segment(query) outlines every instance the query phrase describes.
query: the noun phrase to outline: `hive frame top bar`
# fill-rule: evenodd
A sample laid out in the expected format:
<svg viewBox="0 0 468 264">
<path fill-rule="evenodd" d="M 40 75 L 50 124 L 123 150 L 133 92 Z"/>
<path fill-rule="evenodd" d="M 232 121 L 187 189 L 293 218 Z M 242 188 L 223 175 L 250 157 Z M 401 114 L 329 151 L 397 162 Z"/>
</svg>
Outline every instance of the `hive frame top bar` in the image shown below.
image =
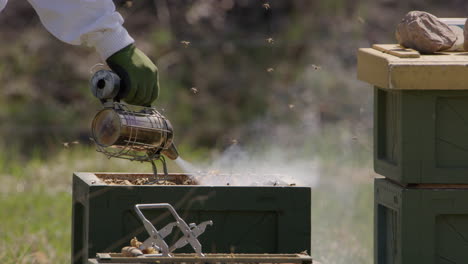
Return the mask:
<svg viewBox="0 0 468 264">
<path fill-rule="evenodd" d="M 202 185 L 198 184 L 192 185 L 128 185 L 114 185 L 112 186 L 141 187 L 150 187 L 161 186 L 174 188 L 175 187 L 182 187 L 184 188 L 196 186 L 197 187 L 218 187 L 241 188 L 250 188 L 248 187 L 257 188 L 261 187 L 268 188 L 279 188 L 283 187 L 294 188 L 310 188 L 308 185 L 286 184 L 279 183 L 275 185 L 274 184 L 254 185 L 215 185 L 217 184 L 209 185 Z M 110 176 L 115 175 L 116 177 L 121 176 L 148 177 L 151 177 L 155 174 L 149 173 L 133 173 L 111 172 L 75 172 L 74 174 L 78 176 L 89 185 L 96 186 L 110 186 L 98 177 L 98 175 L 103 175 Z M 172 180 L 176 178 L 183 178 L 193 176 L 189 173 L 168 173 L 167 178 L 168 180 Z M 162 174 L 158 175 L 162 177 L 166 175 Z M 228 174 L 221 174 L 222 177 Z M 229 174 L 230 176 L 234 176 L 234 174 Z"/>
</svg>

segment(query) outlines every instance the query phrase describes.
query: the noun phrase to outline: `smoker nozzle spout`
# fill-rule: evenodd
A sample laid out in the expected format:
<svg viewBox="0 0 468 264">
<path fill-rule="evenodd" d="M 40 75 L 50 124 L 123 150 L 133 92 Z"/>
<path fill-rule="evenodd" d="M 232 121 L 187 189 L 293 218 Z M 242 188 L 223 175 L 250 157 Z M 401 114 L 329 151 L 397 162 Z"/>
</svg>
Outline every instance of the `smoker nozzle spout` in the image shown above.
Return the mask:
<svg viewBox="0 0 468 264">
<path fill-rule="evenodd" d="M 169 148 L 162 151 L 162 155 L 163 154 L 169 158 L 173 160 L 177 159 L 179 156 L 179 154 L 177 148 L 176 148 L 174 143 L 171 143 L 170 147 Z"/>
</svg>

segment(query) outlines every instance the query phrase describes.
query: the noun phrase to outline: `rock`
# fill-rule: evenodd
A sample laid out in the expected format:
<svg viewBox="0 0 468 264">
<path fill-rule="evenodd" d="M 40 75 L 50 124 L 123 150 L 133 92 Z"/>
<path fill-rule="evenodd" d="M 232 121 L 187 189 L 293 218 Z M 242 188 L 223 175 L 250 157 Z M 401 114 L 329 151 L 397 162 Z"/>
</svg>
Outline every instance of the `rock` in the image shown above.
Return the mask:
<svg viewBox="0 0 468 264">
<path fill-rule="evenodd" d="M 450 29 L 448 25 L 442 22 L 436 17 L 426 12 L 418 11 L 412 11 L 405 15 L 405 16 L 397 26 L 396 37 L 399 44 L 405 47 L 414 49 L 424 53 L 433 53 L 437 51 L 442 51 L 451 48 L 456 41 L 457 37 L 454 32 Z"/>
<path fill-rule="evenodd" d="M 467 29 L 468 25 L 468 18 L 465 23 L 464 30 L 464 50 L 467 51 L 468 51 L 468 27 Z"/>
</svg>

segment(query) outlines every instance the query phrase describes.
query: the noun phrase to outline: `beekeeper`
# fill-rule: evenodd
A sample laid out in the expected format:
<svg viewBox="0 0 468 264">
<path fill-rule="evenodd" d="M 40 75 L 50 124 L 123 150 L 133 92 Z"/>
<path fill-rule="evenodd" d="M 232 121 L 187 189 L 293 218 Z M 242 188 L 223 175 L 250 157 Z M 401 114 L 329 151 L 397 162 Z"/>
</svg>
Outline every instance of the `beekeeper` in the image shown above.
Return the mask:
<svg viewBox="0 0 468 264">
<path fill-rule="evenodd" d="M 62 41 L 74 45 L 86 45 L 95 48 L 100 57 L 107 62 L 110 68 L 118 74 L 124 82 L 126 87 L 131 87 L 121 96 L 127 103 L 139 105 L 148 106 L 157 98 L 159 93 L 158 70 L 151 60 L 141 51 L 135 47 L 133 39 L 122 25 L 124 21 L 121 15 L 115 10 L 115 6 L 112 0 L 28 0 L 36 11 L 42 23 L 50 33 Z M 0 0 L 0 11 L 4 9 L 8 0 Z"/>
</svg>

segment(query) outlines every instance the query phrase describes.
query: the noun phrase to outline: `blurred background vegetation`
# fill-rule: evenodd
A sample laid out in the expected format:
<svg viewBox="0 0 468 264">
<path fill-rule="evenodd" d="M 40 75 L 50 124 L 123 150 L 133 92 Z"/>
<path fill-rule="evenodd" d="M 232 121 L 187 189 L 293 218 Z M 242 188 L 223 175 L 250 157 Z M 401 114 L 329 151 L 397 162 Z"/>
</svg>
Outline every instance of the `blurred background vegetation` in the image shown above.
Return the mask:
<svg viewBox="0 0 468 264">
<path fill-rule="evenodd" d="M 320 184 L 313 190 L 312 256 L 323 263 L 372 263 L 372 257 L 372 161 L 372 91 L 368 85 L 355 79 L 356 49 L 376 43 L 394 43 L 393 29 L 401 17 L 410 10 L 428 11 L 440 17 L 465 17 L 468 6 L 467 1 L 379 0 L 179 0 L 115 1 L 126 21 L 125 26 L 136 40 L 136 44 L 155 61 L 160 71 L 161 93 L 156 105 L 173 123 L 180 152 L 184 158 L 195 162 L 215 158 L 228 146 L 234 142 L 251 149 L 267 148 L 273 144 L 311 161 L 318 161 L 320 166 Z M 11 1 L 0 16 L 0 33 L 2 40 L 0 51 L 0 214 L 0 259 L 2 263 L 64 263 L 69 261 L 70 242 L 71 176 L 74 171 L 151 171 L 149 166 L 117 160 L 109 160 L 95 152 L 90 140 L 89 124 L 101 105 L 89 92 L 88 83 L 93 65 L 100 62 L 96 53 L 88 48 L 71 46 L 58 41 L 44 29 L 34 11 L 26 1 Z M 179 169 L 171 164 L 172 171 Z"/>
</svg>

